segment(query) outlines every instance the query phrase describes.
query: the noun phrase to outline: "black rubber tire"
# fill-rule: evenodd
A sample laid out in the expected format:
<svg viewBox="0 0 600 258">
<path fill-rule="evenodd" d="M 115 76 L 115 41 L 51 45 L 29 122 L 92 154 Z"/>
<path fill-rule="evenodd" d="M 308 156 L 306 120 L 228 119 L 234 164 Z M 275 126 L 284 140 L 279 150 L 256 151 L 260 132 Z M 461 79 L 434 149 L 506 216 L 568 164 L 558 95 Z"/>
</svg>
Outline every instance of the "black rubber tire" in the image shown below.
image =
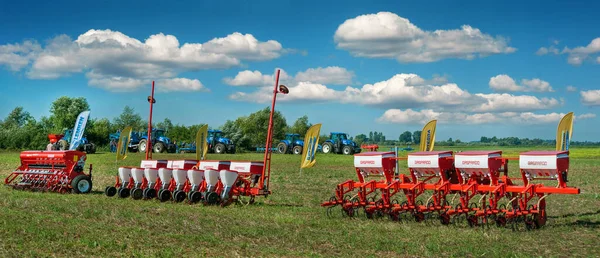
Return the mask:
<svg viewBox="0 0 600 258">
<path fill-rule="evenodd" d="M 116 187 L 112 186 L 108 186 L 106 187 L 104 192 L 106 196 L 111 197 L 115 196 L 117 192 L 117 191 Z"/>
<path fill-rule="evenodd" d="M 303 150 L 303 147 L 301 146 L 295 146 L 293 149 L 293 154 L 297 155 L 301 155 Z"/>
<path fill-rule="evenodd" d="M 206 196 L 206 200 L 207 204 L 217 204 L 219 201 L 219 195 L 217 193 L 213 192 L 208 192 Z"/>
<path fill-rule="evenodd" d="M 325 142 L 327 143 L 324 143 L 322 147 L 322 151 L 324 154 L 333 153 L 333 144 L 329 142 Z"/>
<path fill-rule="evenodd" d="M 57 142 L 58 146 L 58 150 L 67 150 L 69 147 L 69 145 L 67 141 L 63 139 L 62 139 Z"/>
<path fill-rule="evenodd" d="M 148 148 L 147 141 L 146 139 L 142 139 L 142 141 L 141 139 L 138 145 L 138 149 L 140 153 L 145 153 L 146 151 L 147 146 Z"/>
<path fill-rule="evenodd" d="M 189 202 L 192 203 L 197 203 L 201 201 L 202 199 L 202 194 L 201 192 L 193 191 L 191 192 L 189 192 L 188 197 Z"/>
<path fill-rule="evenodd" d="M 160 153 L 164 152 L 166 148 L 164 144 L 162 142 L 158 142 L 154 144 L 153 149 L 154 153 Z"/>
<path fill-rule="evenodd" d="M 134 200 L 139 200 L 143 198 L 143 190 L 140 188 L 134 188 L 133 190 L 132 188 L 131 195 Z"/>
<path fill-rule="evenodd" d="M 176 191 L 173 196 L 174 201 L 177 202 L 183 202 L 187 197 L 185 192 L 183 191 Z"/>
<path fill-rule="evenodd" d="M 342 153 L 345 155 L 350 155 L 354 154 L 354 150 L 351 146 L 347 145 L 342 148 Z"/>
<path fill-rule="evenodd" d="M 120 188 L 118 191 L 118 196 L 121 198 L 126 198 L 130 196 L 130 189 L 126 188 Z"/>
<path fill-rule="evenodd" d="M 277 149 L 278 153 L 282 154 L 286 154 L 287 152 L 288 146 L 284 142 L 280 142 L 277 146 Z"/>
<path fill-rule="evenodd" d="M 92 182 L 90 177 L 82 174 L 77 176 L 71 181 L 71 186 L 73 190 L 73 192 L 79 194 L 83 194 L 90 193 L 92 190 Z"/>
<path fill-rule="evenodd" d="M 86 149 L 86 153 L 89 154 L 95 154 L 96 152 L 96 148 L 95 144 L 91 143 L 87 146 L 90 146 Z"/>
<path fill-rule="evenodd" d="M 217 154 L 222 154 L 226 153 L 226 149 L 225 145 L 221 143 L 217 143 L 214 148 L 214 152 Z"/>
<path fill-rule="evenodd" d="M 165 189 L 163 189 L 163 190 L 159 192 L 158 198 L 161 202 L 165 202 L 171 199 L 171 192 L 169 190 Z"/>
<path fill-rule="evenodd" d="M 146 192 L 145 198 L 150 199 L 156 198 L 157 197 L 157 193 L 156 189 L 152 188 L 148 188 Z"/>
</svg>

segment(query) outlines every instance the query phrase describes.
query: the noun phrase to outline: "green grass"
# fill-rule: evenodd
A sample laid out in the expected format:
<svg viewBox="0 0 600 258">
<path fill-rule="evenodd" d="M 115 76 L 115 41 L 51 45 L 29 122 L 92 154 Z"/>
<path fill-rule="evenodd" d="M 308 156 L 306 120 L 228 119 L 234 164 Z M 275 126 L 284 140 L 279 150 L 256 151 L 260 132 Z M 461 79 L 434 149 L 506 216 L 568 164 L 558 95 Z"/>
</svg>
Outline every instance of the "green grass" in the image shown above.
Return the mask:
<svg viewBox="0 0 600 258">
<path fill-rule="evenodd" d="M 509 229 L 492 227 L 488 229 L 433 225 L 412 222 L 400 223 L 385 219 L 374 221 L 364 219 L 326 218 L 324 209 L 319 204 L 331 196 L 337 183 L 356 178 L 351 156 L 318 154 L 316 167 L 299 171 L 299 156 L 287 155 L 273 155 L 272 195 L 266 199 L 258 198 L 256 204 L 248 206 L 234 205 L 225 208 L 127 199 L 109 198 L 101 193 L 106 185 L 113 185 L 117 167 L 123 165 L 137 165 L 142 158 L 141 154 L 131 154 L 126 161 L 116 164 L 112 153 L 88 155 L 88 164 L 94 164 L 94 193 L 87 195 L 44 193 L 13 190 L 7 187 L 0 187 L 0 257 L 47 256 L 258 256 L 456 256 L 600 256 L 600 250 L 597 246 L 600 241 L 600 149 L 585 148 L 571 150 L 570 185 L 581 187 L 581 194 L 568 196 L 555 195 L 548 197 L 548 224 L 540 230 L 514 232 Z M 3 179 L 19 164 L 18 152 L 1 152 L 0 157 L 0 175 Z M 262 154 L 249 153 L 236 155 L 209 155 L 209 159 L 262 160 Z M 153 157 L 159 159 L 192 159 L 194 154 L 164 154 Z M 529 148 L 502 148 L 507 156 L 515 156 Z M 401 162 L 401 171 L 406 172 L 406 162 Z M 512 174 L 517 173 L 513 164 Z"/>
</svg>

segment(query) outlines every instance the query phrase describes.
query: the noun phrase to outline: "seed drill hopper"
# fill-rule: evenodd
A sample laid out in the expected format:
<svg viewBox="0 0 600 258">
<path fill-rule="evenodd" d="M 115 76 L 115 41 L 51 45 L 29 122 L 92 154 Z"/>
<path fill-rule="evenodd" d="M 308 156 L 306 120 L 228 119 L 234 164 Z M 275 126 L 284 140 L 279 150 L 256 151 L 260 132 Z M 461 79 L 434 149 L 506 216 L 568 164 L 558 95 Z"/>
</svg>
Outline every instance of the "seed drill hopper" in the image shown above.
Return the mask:
<svg viewBox="0 0 600 258">
<path fill-rule="evenodd" d="M 552 194 L 579 194 L 581 190 L 567 185 L 569 162 L 569 150 L 557 150 L 555 151 L 534 151 L 521 153 L 518 159 L 520 168 L 518 177 L 509 177 L 508 172 L 508 162 L 516 158 L 504 158 L 501 151 L 468 151 L 456 153 L 449 151 L 422 151 L 411 153 L 407 156 L 408 169 L 407 173 L 396 173 L 395 166 L 398 159 L 393 152 L 368 152 L 354 155 L 354 166 L 359 181 L 348 180 L 338 185 L 334 196 L 320 205 L 327 208 L 328 216 L 334 216 L 336 207 L 341 208 L 342 216 L 355 217 L 362 211 L 368 219 L 386 216 L 393 220 L 438 221 L 443 225 L 465 223 L 471 226 L 494 224 L 501 226 L 510 226 L 514 229 L 523 224 L 528 229 L 538 228 L 546 224 L 546 198 Z M 557 182 L 553 187 L 538 182 L 552 181 Z"/>
<path fill-rule="evenodd" d="M 21 162 L 20 166 L 9 175 L 4 181 L 6 185 L 18 189 L 27 189 L 41 191 L 51 191 L 63 193 L 71 192 L 76 193 L 89 193 L 92 189 L 92 166 L 90 163 L 88 175 L 84 171 L 86 157 L 86 153 L 73 150 L 67 150 L 65 151 L 25 151 L 21 152 L 20 157 Z"/>
<path fill-rule="evenodd" d="M 120 167 L 115 185 L 106 187 L 105 194 L 110 197 L 118 194 L 122 199 L 130 196 L 134 199 L 151 199 L 156 198 L 163 202 L 168 201 L 194 203 L 200 202 L 209 205 L 219 204 L 223 206 L 236 202 L 248 204 L 254 202 L 256 196 L 268 196 L 271 192 L 269 187 L 270 175 L 271 151 L 265 151 L 264 161 L 200 160 L 163 160 L 159 161 L 143 160 L 140 167 Z M 279 76 L 280 72 L 278 69 L 275 86 L 265 149 L 271 149 L 273 131 L 273 116 L 277 93 L 289 94 L 287 87 L 279 84 Z"/>
</svg>

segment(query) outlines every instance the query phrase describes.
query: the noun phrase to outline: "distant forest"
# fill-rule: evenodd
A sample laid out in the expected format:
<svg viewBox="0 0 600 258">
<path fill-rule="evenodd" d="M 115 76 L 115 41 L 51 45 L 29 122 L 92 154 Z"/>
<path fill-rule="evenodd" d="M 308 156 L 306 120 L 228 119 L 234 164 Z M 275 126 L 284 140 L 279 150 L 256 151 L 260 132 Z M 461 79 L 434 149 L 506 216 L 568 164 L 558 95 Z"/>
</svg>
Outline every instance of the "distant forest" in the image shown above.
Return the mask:
<svg viewBox="0 0 600 258">
<path fill-rule="evenodd" d="M 64 96 L 57 99 L 51 104 L 49 117 L 41 117 L 38 121 L 21 107 L 16 107 L 4 118 L 0 122 L 0 149 L 16 150 L 35 149 L 44 149 L 49 142 L 48 134 L 61 134 L 66 129 L 72 128 L 79 113 L 86 110 L 91 110 L 86 98 L 72 98 Z M 209 124 L 210 128 L 223 130 L 223 135 L 233 140 L 239 150 L 248 150 L 253 151 L 257 147 L 264 145 L 270 110 L 266 107 L 249 115 L 226 121 L 223 125 L 216 127 Z M 87 124 L 84 135 L 100 149 L 108 150 L 109 135 L 128 126 L 132 126 L 135 131 L 147 131 L 148 122 L 131 107 L 125 106 L 122 113 L 111 121 L 106 118 L 96 118 L 92 115 Z M 459 139 L 450 138 L 446 140 L 436 141 L 436 145 L 443 146 L 460 146 L 464 145 L 483 146 L 555 146 L 555 140 L 534 139 L 513 137 L 499 138 L 482 136 L 479 141 L 464 142 Z M 405 131 L 396 138 L 388 139 L 380 132 L 373 131 L 366 134 L 359 134 L 351 137 L 357 144 L 372 143 L 389 146 L 418 145 L 420 140 L 421 131 Z M 192 142 L 197 131 L 204 124 L 187 125 L 173 124 L 169 118 L 153 123 L 153 127 L 166 129 L 166 136 L 177 143 Z M 275 126 L 274 135 L 275 142 L 284 138 L 285 133 L 296 133 L 303 136 L 311 125 L 307 116 L 299 117 L 293 124 L 288 124 L 285 118 L 280 112 L 276 111 L 274 115 Z M 600 142 L 590 142 L 572 141 L 571 146 L 599 146 Z M 322 132 L 320 139 L 321 143 L 329 138 L 328 132 Z"/>
</svg>

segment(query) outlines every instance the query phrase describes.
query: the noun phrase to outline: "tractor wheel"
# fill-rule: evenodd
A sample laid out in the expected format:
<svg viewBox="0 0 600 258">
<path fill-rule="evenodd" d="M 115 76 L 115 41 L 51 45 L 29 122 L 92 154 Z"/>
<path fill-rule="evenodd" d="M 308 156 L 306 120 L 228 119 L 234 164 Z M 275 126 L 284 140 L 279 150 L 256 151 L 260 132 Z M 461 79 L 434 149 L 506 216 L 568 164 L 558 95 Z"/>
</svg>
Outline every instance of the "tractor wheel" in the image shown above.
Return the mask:
<svg viewBox="0 0 600 258">
<path fill-rule="evenodd" d="M 153 147 L 154 153 L 161 153 L 165 151 L 165 145 L 163 143 L 159 142 L 157 142 Z"/>
<path fill-rule="evenodd" d="M 352 155 L 353 153 L 353 148 L 350 146 L 347 145 L 343 147 L 342 152 L 345 155 Z"/>
<path fill-rule="evenodd" d="M 301 146 L 295 146 L 293 149 L 293 154 L 297 155 L 301 155 L 302 153 L 303 147 Z"/>
<path fill-rule="evenodd" d="M 224 144 L 220 143 L 216 144 L 214 148 L 214 152 L 217 154 L 224 154 L 226 152 L 226 148 Z"/>
<path fill-rule="evenodd" d="M 105 189 L 105 194 L 106 196 L 111 197 L 115 195 L 116 195 L 117 191 L 116 187 L 112 186 L 107 186 Z"/>
<path fill-rule="evenodd" d="M 84 151 L 88 154 L 94 154 L 96 152 L 96 148 L 94 144 L 92 143 L 88 143 L 90 144 L 85 144 L 84 147 Z"/>
<path fill-rule="evenodd" d="M 147 144 L 147 140 L 145 139 L 141 139 L 143 140 L 140 140 L 138 147 L 139 152 L 141 153 L 145 153 L 146 152 Z"/>
<path fill-rule="evenodd" d="M 323 144 L 322 148 L 322 152 L 325 154 L 331 153 L 333 149 L 333 145 L 331 143 L 327 142 Z"/>
<path fill-rule="evenodd" d="M 91 192 L 92 188 L 92 182 L 89 176 L 85 175 L 77 175 L 71 182 L 71 186 L 73 190 L 74 193 L 87 193 Z"/>
<path fill-rule="evenodd" d="M 69 145 L 66 140 L 62 139 L 58 141 L 58 149 L 61 150 L 68 150 L 69 146 Z"/>
<path fill-rule="evenodd" d="M 287 149 L 288 147 L 284 142 L 280 142 L 277 146 L 277 149 L 278 153 L 282 154 L 286 154 L 287 153 Z"/>
</svg>

